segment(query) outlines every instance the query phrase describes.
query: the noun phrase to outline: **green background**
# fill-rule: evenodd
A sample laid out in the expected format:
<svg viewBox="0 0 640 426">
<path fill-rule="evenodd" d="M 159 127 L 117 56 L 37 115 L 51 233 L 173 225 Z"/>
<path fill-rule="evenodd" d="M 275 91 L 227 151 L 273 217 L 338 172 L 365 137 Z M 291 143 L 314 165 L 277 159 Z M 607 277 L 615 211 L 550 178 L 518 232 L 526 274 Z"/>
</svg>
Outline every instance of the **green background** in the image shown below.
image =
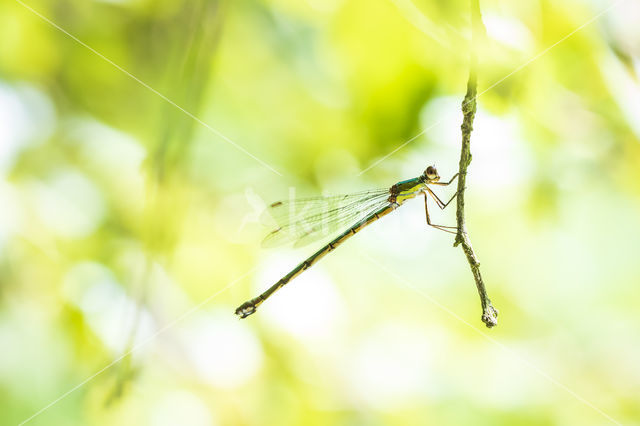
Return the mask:
<svg viewBox="0 0 640 426">
<path fill-rule="evenodd" d="M 30 425 L 569 425 L 640 424 L 640 82 L 640 8 L 634 0 L 621 1 L 598 17 L 611 4 L 603 1 L 481 1 L 487 36 L 479 47 L 479 95 L 467 189 L 467 225 L 493 303 L 500 311 L 499 326 L 485 329 L 472 276 L 461 249 L 452 247 L 453 236 L 427 227 L 420 199 L 369 227 L 275 295 L 253 317 L 240 321 L 232 314 L 236 306 L 264 290 L 321 245 L 261 250 L 260 239 L 269 231 L 259 220 L 264 204 L 288 197 L 350 192 L 381 187 L 416 176 L 433 163 L 446 180 L 457 171 L 460 143 L 461 104 L 468 75 L 469 10 L 467 0 L 225 0 L 1 1 L 0 12 L 0 424 L 17 424 L 39 412 Z M 454 208 L 432 213 L 435 223 L 454 224 Z M 452 193 L 450 188 L 437 188 L 443 198 Z"/>
</svg>

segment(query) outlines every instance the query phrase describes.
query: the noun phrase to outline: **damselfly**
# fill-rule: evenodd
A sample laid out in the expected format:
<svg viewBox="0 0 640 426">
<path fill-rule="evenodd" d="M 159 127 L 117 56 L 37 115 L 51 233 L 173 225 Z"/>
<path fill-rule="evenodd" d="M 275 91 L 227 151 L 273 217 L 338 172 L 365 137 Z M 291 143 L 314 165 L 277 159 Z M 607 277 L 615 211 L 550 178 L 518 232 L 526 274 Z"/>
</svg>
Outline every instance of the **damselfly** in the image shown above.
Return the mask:
<svg viewBox="0 0 640 426">
<path fill-rule="evenodd" d="M 405 202 L 420 195 L 424 195 L 426 221 L 428 225 L 446 232 L 455 233 L 455 227 L 432 224 L 428 211 L 427 196 L 431 196 L 440 209 L 444 209 L 452 201 L 456 194 L 445 204 L 428 185 L 449 186 L 459 174 L 454 175 L 448 182 L 440 182 L 440 177 L 435 166 L 429 166 L 419 177 L 399 182 L 387 189 L 371 190 L 352 194 L 328 197 L 321 197 L 275 202 L 268 207 L 267 211 L 280 226 L 265 237 L 263 245 L 268 247 L 295 241 L 296 246 L 303 245 L 349 223 L 354 224 L 326 245 L 297 266 L 261 295 L 244 303 L 236 309 L 235 314 L 243 318 L 253 314 L 260 305 L 274 293 L 363 228 L 393 211 Z"/>
</svg>

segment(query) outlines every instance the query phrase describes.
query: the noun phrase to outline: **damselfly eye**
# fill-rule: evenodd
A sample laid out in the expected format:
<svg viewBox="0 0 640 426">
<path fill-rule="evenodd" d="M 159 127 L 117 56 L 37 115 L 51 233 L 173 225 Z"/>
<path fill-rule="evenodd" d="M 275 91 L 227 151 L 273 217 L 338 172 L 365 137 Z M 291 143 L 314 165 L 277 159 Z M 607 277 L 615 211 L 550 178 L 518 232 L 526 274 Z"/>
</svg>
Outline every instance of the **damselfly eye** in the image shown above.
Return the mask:
<svg viewBox="0 0 640 426">
<path fill-rule="evenodd" d="M 434 166 L 429 166 L 425 171 L 424 173 L 427 178 L 430 179 L 435 179 L 439 178 L 438 172 Z"/>
</svg>

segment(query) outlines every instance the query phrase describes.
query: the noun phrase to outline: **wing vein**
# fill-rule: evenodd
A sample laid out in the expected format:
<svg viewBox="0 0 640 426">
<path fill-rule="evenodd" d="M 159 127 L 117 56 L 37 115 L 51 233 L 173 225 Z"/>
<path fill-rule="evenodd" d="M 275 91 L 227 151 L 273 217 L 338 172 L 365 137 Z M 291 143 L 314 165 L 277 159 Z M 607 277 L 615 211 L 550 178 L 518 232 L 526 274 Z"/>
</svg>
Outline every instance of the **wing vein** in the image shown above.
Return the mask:
<svg viewBox="0 0 640 426">
<path fill-rule="evenodd" d="M 356 222 L 363 219 L 388 204 L 389 190 L 385 189 L 358 192 L 352 194 L 323 197 L 303 198 L 277 202 L 270 205 L 262 216 L 266 219 L 271 218 L 271 222 L 276 221 L 275 229 L 266 236 L 262 243 L 263 247 L 271 247 L 294 242 L 296 247 L 302 246 L 330 234 L 350 222 Z"/>
</svg>

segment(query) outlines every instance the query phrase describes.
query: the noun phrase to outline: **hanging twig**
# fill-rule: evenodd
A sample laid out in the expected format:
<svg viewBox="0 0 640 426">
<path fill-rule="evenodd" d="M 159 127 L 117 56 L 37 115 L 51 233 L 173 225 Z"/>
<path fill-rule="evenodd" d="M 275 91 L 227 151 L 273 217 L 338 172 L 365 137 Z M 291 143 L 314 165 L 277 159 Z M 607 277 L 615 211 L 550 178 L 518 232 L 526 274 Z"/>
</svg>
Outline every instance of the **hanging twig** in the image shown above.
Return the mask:
<svg viewBox="0 0 640 426">
<path fill-rule="evenodd" d="M 480 264 L 471 244 L 466 228 L 464 212 L 464 199 L 466 184 L 467 168 L 471 162 L 470 141 L 474 118 L 476 113 L 477 77 L 476 73 L 477 61 L 475 51 L 478 37 L 484 35 L 485 31 L 480 12 L 479 0 L 470 0 L 472 32 L 470 54 L 470 69 L 466 95 L 462 103 L 463 121 L 461 126 L 462 134 L 462 142 L 459 169 L 456 218 L 457 222 L 457 231 L 454 246 L 461 245 L 466 256 L 473 274 L 480 298 L 483 312 L 482 321 L 490 328 L 497 325 L 498 310 L 493 307 L 486 291 L 480 271 Z"/>
</svg>

